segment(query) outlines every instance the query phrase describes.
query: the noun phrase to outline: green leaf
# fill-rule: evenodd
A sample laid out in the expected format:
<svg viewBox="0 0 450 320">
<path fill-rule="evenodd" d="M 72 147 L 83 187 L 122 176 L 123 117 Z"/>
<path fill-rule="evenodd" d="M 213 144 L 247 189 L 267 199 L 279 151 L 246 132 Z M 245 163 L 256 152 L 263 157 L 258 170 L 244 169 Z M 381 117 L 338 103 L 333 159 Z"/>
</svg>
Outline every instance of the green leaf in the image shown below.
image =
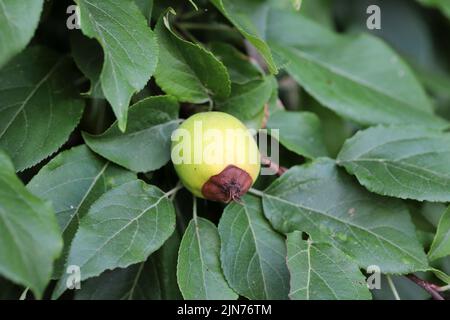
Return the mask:
<svg viewBox="0 0 450 320">
<path fill-rule="evenodd" d="M 433 114 L 431 104 L 423 89 L 411 70 L 392 49 L 380 40 L 367 34 L 342 36 L 336 34 L 298 14 L 276 10 L 271 10 L 267 20 L 267 40 L 272 49 L 287 61 L 286 69 L 299 84 L 323 105 L 331 109 L 343 117 L 364 125 L 410 123 L 433 127 L 446 127 L 449 123 Z M 296 30 L 299 32 L 286 32 L 286 30 Z"/>
<path fill-rule="evenodd" d="M 194 217 L 189 224 L 183 236 L 179 251 L 177 271 L 178 284 L 184 298 L 188 300 L 235 300 L 238 296 L 229 288 L 221 269 L 219 254 L 220 254 L 220 241 L 218 232 L 216 226 L 208 220 L 198 217 Z"/>
<path fill-rule="evenodd" d="M 364 300 L 371 299 L 371 295 L 364 276 L 359 269 L 357 263 L 350 258 L 340 250 L 326 243 L 317 243 L 312 240 L 302 240 L 302 232 L 295 231 L 287 236 L 287 263 L 290 271 L 291 279 L 291 291 L 289 295 L 291 299 L 298 300 Z"/>
<path fill-rule="evenodd" d="M 434 260 L 450 255 L 450 206 L 443 214 L 440 219 L 435 237 L 433 241 L 429 253 L 428 251 L 428 256 L 430 260 Z"/>
<path fill-rule="evenodd" d="M 142 100 L 130 107 L 128 126 L 126 132 L 122 133 L 119 128 L 117 120 L 105 133 L 95 136 L 83 132 L 83 137 L 87 145 L 95 152 L 107 159 L 126 168 L 136 172 L 145 172 L 155 170 L 160 168 L 170 160 L 170 154 L 171 134 L 179 124 L 178 115 L 179 107 L 177 102 L 173 97 L 167 96 L 154 96 Z"/>
<path fill-rule="evenodd" d="M 372 192 L 401 198 L 442 202 L 450 201 L 450 134 L 438 131 L 410 126 L 388 127 L 379 126 L 359 132 L 345 143 L 343 148 L 338 156 L 338 163 L 346 168 L 349 173 L 356 175 L 360 183 Z"/>
<path fill-rule="evenodd" d="M 203 103 L 209 101 L 213 98 L 225 99 L 230 93 L 230 81 L 228 73 L 224 65 L 210 52 L 201 46 L 184 40 L 170 30 L 170 27 L 166 18 L 161 18 L 155 28 L 155 31 L 160 45 L 161 55 L 164 58 L 159 61 L 155 74 L 156 83 L 168 94 L 175 96 L 179 101 L 195 103 Z"/>
<path fill-rule="evenodd" d="M 323 156 L 327 156 L 328 153 L 325 144 L 322 134 L 322 130 L 320 120 L 315 114 L 308 112 L 279 111 L 271 115 L 267 124 L 267 129 L 279 129 L 279 139 L 282 145 L 286 147 L 289 150 L 306 157 L 312 159 Z"/>
<path fill-rule="evenodd" d="M 272 299 L 286 299 L 289 291 L 289 274 L 286 264 L 286 247 L 283 237 L 274 231 L 263 215 L 261 200 L 252 196 L 247 195 L 242 200 L 242 204 L 234 203 L 227 206 L 222 216 L 218 227 L 221 240 L 221 257 L 223 272 L 231 287 L 241 295 L 247 298 L 259 300 Z"/>
<path fill-rule="evenodd" d="M 152 259 L 154 259 L 159 278 L 161 297 L 162 300 L 181 300 L 182 296 L 177 283 L 177 265 L 179 246 L 180 248 L 181 237 L 178 231 L 176 230 L 160 249 L 152 255 Z"/>
<path fill-rule="evenodd" d="M 153 260 L 150 257 L 148 261 L 133 265 L 124 269 L 117 269 L 105 272 L 98 277 L 89 279 L 81 285 L 81 289 L 76 291 L 75 300 L 158 300 L 160 296 L 158 285 L 158 277 Z"/>
<path fill-rule="evenodd" d="M 57 261 L 54 273 L 58 279 L 64 271 L 63 269 L 71 244 L 79 225 L 79 220 L 86 215 L 91 205 L 103 194 L 109 190 L 122 184 L 136 179 L 136 175 L 112 164 L 97 156 L 93 153 L 84 145 L 60 153 L 45 166 L 40 171 L 28 184 L 27 188 L 38 197 L 51 201 L 56 213 L 57 218 L 62 234 L 64 242 L 64 250 L 59 260 Z"/>
<path fill-rule="evenodd" d="M 156 67 L 158 56 L 158 48 L 154 34 L 147 24 L 146 20 L 133 0 L 125 0 L 120 2 L 109 0 L 75 0 L 80 9 L 80 21 L 83 33 L 90 38 L 96 38 L 104 49 L 104 63 L 100 78 L 103 92 L 106 98 L 110 103 L 118 120 L 120 130 L 125 132 L 127 121 L 127 111 L 132 95 L 145 87 Z"/>
<path fill-rule="evenodd" d="M 430 297 L 429 293 L 413 282 L 408 278 L 404 276 L 400 275 L 392 275 L 390 277 L 395 288 L 401 300 L 428 300 Z M 372 290 L 373 298 L 375 300 L 396 300 L 390 285 L 387 280 L 387 276 L 381 274 L 380 289 Z"/>
<path fill-rule="evenodd" d="M 76 97 L 75 80 L 78 76 L 71 63 L 66 57 L 59 57 L 52 51 L 39 47 L 32 47 L 20 54 L 12 60 L 0 72 L 0 145 L 11 157 L 17 170 L 21 171 L 36 164 L 57 150 L 67 139 L 80 120 L 83 110 L 84 103 Z"/>
<path fill-rule="evenodd" d="M 241 52 L 231 45 L 227 43 L 223 42 L 212 42 L 211 45 L 211 50 L 214 55 L 227 67 L 229 73 L 230 79 L 232 83 L 243 84 L 253 80 L 261 80 L 264 74 L 260 67 L 255 63 L 251 62 L 250 58 Z"/>
<path fill-rule="evenodd" d="M 75 299 L 80 300 L 147 300 L 178 299 L 181 297 L 176 283 L 176 266 L 178 247 L 180 242 L 178 233 L 174 233 L 164 245 L 145 262 L 133 265 L 125 269 L 118 269 L 111 271 L 106 271 L 98 277 L 90 279 L 83 283 L 80 290 L 76 291 Z"/>
<path fill-rule="evenodd" d="M 50 204 L 39 199 L 28 191 L 16 175 L 12 162 L 4 152 L 0 150 L 0 274 L 14 282 L 30 288 L 36 297 L 40 299 L 51 277 L 54 261 L 59 255 L 63 245 L 54 212 Z"/>
<path fill-rule="evenodd" d="M 90 81 L 91 85 L 89 90 L 86 94 L 93 98 L 99 98 L 104 99 L 104 95 L 102 90 L 100 78 L 104 58 L 102 48 L 96 40 L 87 38 L 88 37 L 83 36 L 81 32 L 70 32 L 70 39 L 71 51 L 74 61 L 80 70 Z"/>
<path fill-rule="evenodd" d="M 380 267 L 382 273 L 409 273 L 415 271 L 424 270 L 428 268 L 426 257 L 418 240 L 406 206 L 399 200 L 386 198 L 369 193 L 354 181 L 330 159 L 322 158 L 310 164 L 293 167 L 269 186 L 263 194 L 264 213 L 276 230 L 287 234 L 296 230 L 306 232 L 316 241 L 325 242 L 337 247 L 356 260 L 363 269 L 371 265 L 376 265 Z"/>
<path fill-rule="evenodd" d="M 150 24 L 153 9 L 154 1 L 155 0 L 134 0 L 141 11 L 141 12 Z"/>
<path fill-rule="evenodd" d="M 42 0 L 25 0 L 21 1 L 13 0 L 0 0 L 0 68 L 14 56 L 23 50 L 27 45 L 33 36 L 38 25 L 44 1 Z"/>
<path fill-rule="evenodd" d="M 97 276 L 107 270 L 126 267 L 147 260 L 148 256 L 159 248 L 170 236 L 173 232 L 175 227 L 175 215 L 173 205 L 162 191 L 154 186 L 148 185 L 138 179 L 113 189 L 102 195 L 90 208 L 88 212 L 80 221 L 79 228 L 72 243 L 67 260 L 66 266 L 74 265 L 79 266 L 82 280 Z M 64 275 L 58 283 L 53 294 L 53 298 L 58 298 L 66 289 L 67 275 Z"/>
<path fill-rule="evenodd" d="M 257 129 L 261 128 L 265 114 L 264 109 L 270 98 L 271 98 L 272 90 L 274 86 L 275 79 L 271 77 L 267 77 L 263 80 L 255 80 L 242 84 L 233 83 L 231 89 L 231 95 L 225 100 L 217 101 L 217 109 L 235 116 L 243 122 L 249 128 Z"/>
<path fill-rule="evenodd" d="M 268 10 L 269 9 L 265 1 L 258 0 L 258 1 L 225 0 L 224 0 L 210 0 L 222 13 L 239 31 L 259 52 L 265 60 L 271 73 L 276 74 L 278 71 L 271 50 L 265 41 L 265 35 L 262 28 L 267 18 Z M 289 30 L 293 30 L 290 28 L 283 31 Z"/>
</svg>

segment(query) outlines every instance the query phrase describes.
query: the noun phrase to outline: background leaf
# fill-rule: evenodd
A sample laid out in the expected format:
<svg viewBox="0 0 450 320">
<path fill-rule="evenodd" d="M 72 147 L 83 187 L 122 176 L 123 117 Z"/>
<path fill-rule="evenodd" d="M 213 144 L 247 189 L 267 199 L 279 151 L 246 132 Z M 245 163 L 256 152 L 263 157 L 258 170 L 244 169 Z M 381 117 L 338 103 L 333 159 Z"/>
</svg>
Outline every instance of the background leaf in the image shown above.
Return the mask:
<svg viewBox="0 0 450 320">
<path fill-rule="evenodd" d="M 437 8 L 441 10 L 443 14 L 445 14 L 449 20 L 450 18 L 450 3 L 446 0 L 417 0 L 422 4 L 428 6 Z"/>
<path fill-rule="evenodd" d="M 116 121 L 105 133 L 95 136 L 83 132 L 83 137 L 89 147 L 95 152 L 115 163 L 136 172 L 145 172 L 154 170 L 160 168 L 170 160 L 170 155 L 171 133 L 176 129 L 179 124 L 178 115 L 179 106 L 175 99 L 169 96 L 154 96 L 142 100 L 130 107 L 129 114 L 128 128 L 125 133 L 121 132 Z"/>
<path fill-rule="evenodd" d="M 102 90 L 100 78 L 104 58 L 102 48 L 96 40 L 87 38 L 88 37 L 83 36 L 81 32 L 70 32 L 70 42 L 73 59 L 80 70 L 90 81 L 91 85 L 87 94 L 93 98 L 99 98 L 104 99 L 104 95 Z"/>
<path fill-rule="evenodd" d="M 242 84 L 233 83 L 231 89 L 231 95 L 225 100 L 217 102 L 217 109 L 230 114 L 238 118 L 249 128 L 258 129 L 262 126 L 265 113 L 264 110 L 271 96 L 274 85 L 274 78 L 268 77 L 262 80 L 255 80 Z"/>
<path fill-rule="evenodd" d="M 86 215 L 91 205 L 103 194 L 109 190 L 122 184 L 136 179 L 136 175 L 117 166 L 95 155 L 86 146 L 82 145 L 61 153 L 40 170 L 38 174 L 30 181 L 27 187 L 31 192 L 42 199 L 48 200 L 52 203 L 64 241 L 64 250 L 55 267 L 55 277 L 59 278 L 64 271 L 63 269 L 71 244 L 79 225 L 79 220 Z"/>
<path fill-rule="evenodd" d="M 322 104 L 331 109 L 343 117 L 365 125 L 384 124 L 413 123 L 427 126 L 446 127 L 447 123 L 433 114 L 430 102 L 423 89 L 410 69 L 395 52 L 378 39 L 364 34 L 356 36 L 340 36 L 328 30 L 300 15 L 272 9 L 267 20 L 267 40 L 272 49 L 289 62 L 285 68 L 302 87 Z M 289 33 L 284 30 L 300 30 L 296 33 Z"/>
<path fill-rule="evenodd" d="M 356 175 L 360 183 L 373 192 L 403 198 L 443 202 L 450 201 L 450 134 L 438 131 L 408 126 L 394 127 L 384 127 L 380 126 L 359 132 L 345 143 L 343 148 L 338 156 L 338 163 L 346 168 L 349 173 Z"/>
<path fill-rule="evenodd" d="M 218 231 L 214 224 L 204 218 L 194 217 L 189 224 L 183 236 L 179 251 L 177 271 L 178 284 L 184 298 L 188 300 L 233 300 L 237 299 L 237 295 L 230 289 L 221 270 L 219 254 L 220 254 L 220 241 Z"/>
<path fill-rule="evenodd" d="M 10 0 L 0 0 L 0 68 L 11 58 L 25 48 L 33 36 L 38 25 L 44 1 L 42 0 L 26 0 L 22 1 Z"/>
<path fill-rule="evenodd" d="M 168 20 L 161 18 L 155 28 L 155 30 L 160 46 L 161 54 L 164 58 L 159 61 L 155 74 L 156 83 L 167 93 L 176 97 L 179 101 L 197 103 L 203 103 L 209 101 L 213 97 L 225 99 L 230 93 L 230 81 L 228 73 L 224 65 L 210 52 L 199 45 L 184 40 L 169 29 Z"/>
<path fill-rule="evenodd" d="M 80 225 L 71 246 L 66 266 L 75 265 L 80 267 L 81 281 L 99 275 L 104 271 L 119 268 L 124 268 L 136 263 L 143 262 L 167 240 L 174 231 L 175 223 L 175 216 L 173 206 L 164 193 L 155 186 L 147 185 L 143 181 L 137 180 L 122 185 L 109 191 L 101 196 L 90 208 L 88 212 L 80 221 Z M 65 291 L 67 275 L 64 275 L 58 283 L 52 297 L 57 298 Z"/>
<path fill-rule="evenodd" d="M 10 155 L 17 170 L 21 171 L 34 165 L 53 153 L 68 139 L 69 135 L 77 125 L 82 115 L 84 103 L 78 99 L 75 89 L 75 80 L 78 74 L 72 67 L 72 63 L 65 57 L 58 57 L 53 51 L 40 47 L 31 47 L 9 62 L 0 72 L 0 146 Z"/>
<path fill-rule="evenodd" d="M 137 5 L 146 19 L 150 23 L 151 18 L 153 9 L 154 0 L 134 0 Z"/>
<path fill-rule="evenodd" d="M 323 156 L 327 156 L 328 153 L 324 141 L 319 118 L 315 114 L 308 112 L 301 112 L 282 111 L 274 113 L 270 116 L 266 128 L 279 130 L 279 139 L 282 145 L 291 151 L 311 159 Z"/>
<path fill-rule="evenodd" d="M 158 58 L 158 47 L 153 32 L 147 25 L 146 20 L 133 0 L 124 0 L 119 3 L 113 0 L 75 0 L 80 9 L 80 23 L 84 34 L 91 38 L 96 38 L 104 49 L 104 63 L 100 78 L 103 92 L 106 98 L 111 104 L 118 121 L 118 126 L 122 132 L 126 129 L 127 117 L 127 111 L 131 97 L 136 92 L 142 90 L 155 70 Z"/>
<path fill-rule="evenodd" d="M 287 261 L 291 276 L 291 290 L 289 295 L 291 299 L 300 300 L 362 300 L 371 299 L 371 295 L 366 283 L 366 279 L 359 269 L 355 261 L 351 259 L 340 250 L 326 243 L 316 243 L 311 240 L 303 241 L 301 232 L 296 231 L 288 235 L 287 242 L 287 247 L 288 257 Z"/>
<path fill-rule="evenodd" d="M 0 289 L 1 287 L 0 294 L 0 301 L 5 300 L 17 300 L 21 295 L 23 291 L 23 289 L 9 281 L 1 277 L 0 278 Z"/>
<path fill-rule="evenodd" d="M 163 246 L 158 251 L 151 255 L 147 261 L 133 265 L 125 269 L 116 269 L 112 271 L 107 271 L 96 278 L 90 279 L 84 282 L 80 290 L 76 290 L 76 300 L 149 300 L 172 299 L 179 299 L 181 295 L 176 283 L 176 265 L 179 242 L 180 242 L 179 235 L 175 232 Z"/>
<path fill-rule="evenodd" d="M 38 299 L 42 297 L 45 288 L 50 280 L 54 260 L 59 256 L 63 244 L 53 210 L 50 204 L 42 201 L 29 192 L 15 174 L 12 162 L 4 152 L 0 150 L 0 274 L 13 281 L 30 288 Z"/>
<path fill-rule="evenodd" d="M 430 260 L 435 260 L 442 257 L 450 255 L 450 208 L 447 209 L 442 215 L 439 222 L 435 237 L 432 244 L 429 253 L 428 251 L 428 256 Z"/>
<path fill-rule="evenodd" d="M 276 74 L 278 71 L 271 50 L 264 40 L 265 40 L 265 34 L 261 32 L 261 26 L 265 21 L 267 17 L 268 8 L 266 5 L 265 1 L 247 1 L 245 2 L 237 0 L 210 0 L 222 13 L 240 32 L 259 52 L 264 58 L 271 73 Z"/>
<path fill-rule="evenodd" d="M 232 83 L 243 84 L 253 80 L 260 80 L 263 78 L 264 74 L 263 70 L 258 66 L 256 62 L 251 61 L 249 57 L 244 54 L 231 45 L 225 42 L 212 42 L 210 45 L 212 53 L 225 65 L 229 73 L 230 79 Z"/>
<path fill-rule="evenodd" d="M 284 233 L 289 233 L 297 230 L 306 232 L 316 241 L 325 242 L 337 247 L 356 260 L 361 267 L 366 268 L 371 265 L 378 265 L 383 273 L 409 273 L 415 271 L 424 270 L 428 268 L 426 257 L 418 240 L 407 209 L 401 201 L 385 198 L 369 193 L 352 180 L 349 176 L 336 167 L 334 161 L 324 158 L 307 165 L 293 167 L 269 186 L 265 191 L 263 197 L 264 212 L 274 228 Z"/>
<path fill-rule="evenodd" d="M 264 299 L 287 299 L 289 288 L 289 275 L 286 263 L 286 247 L 283 237 L 274 231 L 263 215 L 261 200 L 252 196 L 246 195 L 242 200 L 243 204 L 233 203 L 227 206 L 222 216 L 218 227 L 221 240 L 221 259 L 223 271 L 231 287 L 241 295 L 251 299 L 259 300 Z"/>
</svg>

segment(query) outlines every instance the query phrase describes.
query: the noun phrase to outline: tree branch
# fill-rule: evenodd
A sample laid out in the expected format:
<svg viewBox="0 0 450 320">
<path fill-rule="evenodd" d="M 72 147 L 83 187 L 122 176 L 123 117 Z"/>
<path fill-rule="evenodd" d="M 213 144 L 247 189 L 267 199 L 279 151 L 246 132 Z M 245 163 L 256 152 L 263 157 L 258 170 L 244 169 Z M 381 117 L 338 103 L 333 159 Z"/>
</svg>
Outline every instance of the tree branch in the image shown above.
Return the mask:
<svg viewBox="0 0 450 320">
<path fill-rule="evenodd" d="M 441 295 L 439 292 L 440 287 L 436 285 L 419 278 L 413 274 L 407 274 L 406 277 L 421 287 L 431 295 L 434 300 L 445 300 Z"/>
</svg>

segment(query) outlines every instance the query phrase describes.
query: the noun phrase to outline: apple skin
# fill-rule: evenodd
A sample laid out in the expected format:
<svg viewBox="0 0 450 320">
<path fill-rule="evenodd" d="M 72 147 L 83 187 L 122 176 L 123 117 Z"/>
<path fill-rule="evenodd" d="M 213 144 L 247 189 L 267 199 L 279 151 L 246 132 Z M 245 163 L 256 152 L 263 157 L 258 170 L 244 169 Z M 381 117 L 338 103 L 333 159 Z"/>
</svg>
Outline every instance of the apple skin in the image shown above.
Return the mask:
<svg viewBox="0 0 450 320">
<path fill-rule="evenodd" d="M 216 201 L 227 202 L 239 199 L 257 179 L 260 171 L 260 156 L 258 147 L 255 140 L 244 124 L 235 117 L 223 112 L 202 112 L 189 117 L 172 135 L 172 159 L 176 171 L 183 185 L 192 193 L 198 197 Z M 205 151 L 207 155 L 216 152 L 223 155 L 218 157 L 219 161 L 204 161 L 212 158 L 204 157 Z M 216 190 L 222 190 L 223 194 L 217 197 L 209 194 L 213 192 L 220 192 Z M 181 163 L 174 158 L 181 156 L 189 160 Z M 236 134 L 237 139 L 228 139 L 230 131 Z M 208 184 L 211 188 L 211 183 L 215 184 L 213 190 L 209 189 L 208 194 Z M 237 190 L 232 191 L 232 185 L 237 185 Z M 218 139 L 216 135 L 221 135 L 223 139 Z M 196 162 L 195 156 L 199 157 Z"/>
</svg>

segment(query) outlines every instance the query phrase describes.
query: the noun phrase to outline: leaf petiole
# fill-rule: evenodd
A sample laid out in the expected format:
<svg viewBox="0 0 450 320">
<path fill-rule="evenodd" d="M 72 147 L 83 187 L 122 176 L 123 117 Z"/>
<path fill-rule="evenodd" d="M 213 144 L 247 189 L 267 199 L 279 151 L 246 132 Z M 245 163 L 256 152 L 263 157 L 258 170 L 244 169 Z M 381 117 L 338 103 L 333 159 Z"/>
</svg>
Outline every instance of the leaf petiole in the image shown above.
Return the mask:
<svg viewBox="0 0 450 320">
<path fill-rule="evenodd" d="M 386 275 L 389 286 L 396 300 L 401 300 L 397 290 L 393 281 L 390 275 Z"/>
<path fill-rule="evenodd" d="M 29 290 L 29 287 L 27 287 L 21 294 L 19 300 L 26 300 L 26 297 Z"/>
<path fill-rule="evenodd" d="M 449 285 L 443 286 L 438 288 L 437 291 L 442 292 L 450 290 L 450 283 Z"/>
<path fill-rule="evenodd" d="M 174 200 L 173 199 L 178 191 L 183 188 L 183 185 L 181 183 L 177 183 L 177 185 L 172 189 L 165 193 L 164 196 L 169 198 L 170 200 Z"/>
<path fill-rule="evenodd" d="M 262 191 L 252 188 L 251 188 L 247 191 L 250 193 L 254 195 L 259 197 L 263 197 L 265 193 Z"/>
</svg>

